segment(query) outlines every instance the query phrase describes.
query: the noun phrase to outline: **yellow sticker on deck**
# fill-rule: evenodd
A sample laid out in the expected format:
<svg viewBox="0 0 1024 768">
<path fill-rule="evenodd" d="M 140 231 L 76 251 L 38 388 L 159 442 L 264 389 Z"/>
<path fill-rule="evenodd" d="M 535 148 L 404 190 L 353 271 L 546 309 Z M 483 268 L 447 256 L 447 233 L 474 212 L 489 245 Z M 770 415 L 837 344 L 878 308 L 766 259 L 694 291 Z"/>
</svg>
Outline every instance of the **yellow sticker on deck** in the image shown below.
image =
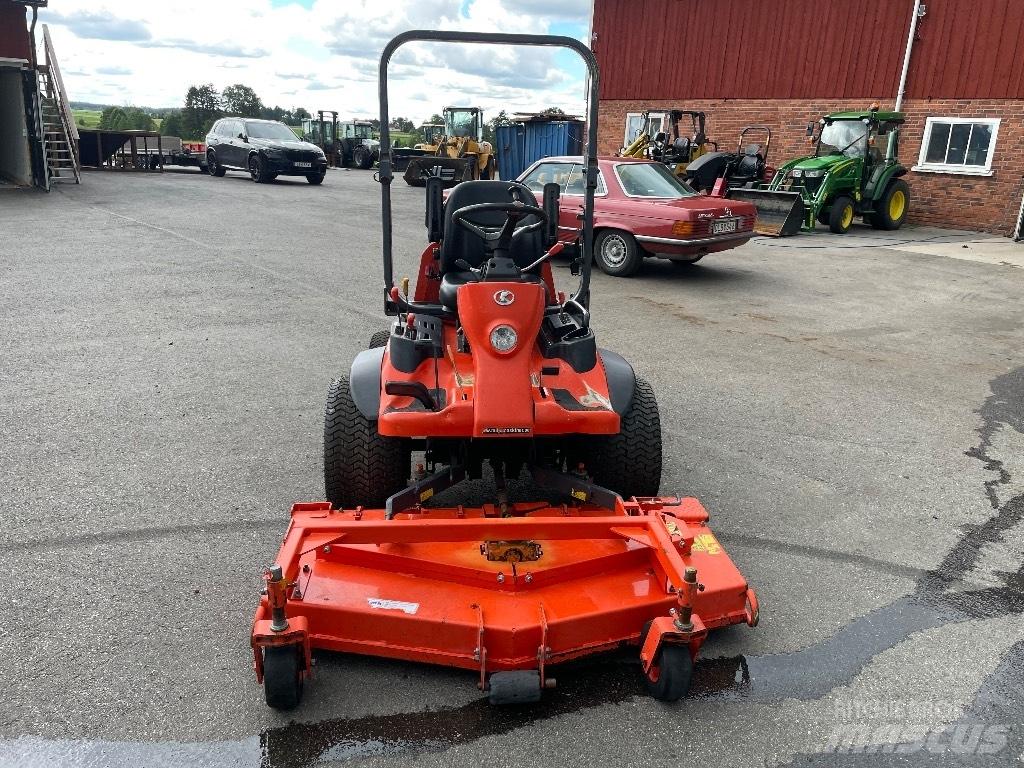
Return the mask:
<svg viewBox="0 0 1024 768">
<path fill-rule="evenodd" d="M 709 555 L 715 555 L 720 554 L 722 550 L 721 546 L 713 534 L 706 533 L 695 536 L 692 546 L 692 550 L 705 553 Z"/>
<path fill-rule="evenodd" d="M 588 497 L 588 493 L 584 490 L 580 490 L 572 489 L 570 494 L 575 498 L 582 501 L 586 501 Z"/>
<path fill-rule="evenodd" d="M 431 488 L 429 488 L 421 492 L 419 498 L 421 502 L 426 501 L 434 495 L 434 490 Z"/>
</svg>

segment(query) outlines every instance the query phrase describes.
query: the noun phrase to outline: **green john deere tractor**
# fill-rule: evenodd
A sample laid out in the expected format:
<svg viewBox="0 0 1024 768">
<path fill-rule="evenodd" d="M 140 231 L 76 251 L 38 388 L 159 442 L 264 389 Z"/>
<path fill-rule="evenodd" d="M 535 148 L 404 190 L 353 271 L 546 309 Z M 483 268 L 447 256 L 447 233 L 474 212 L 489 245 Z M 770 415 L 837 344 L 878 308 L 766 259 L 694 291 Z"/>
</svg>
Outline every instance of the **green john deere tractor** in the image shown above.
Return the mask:
<svg viewBox="0 0 1024 768">
<path fill-rule="evenodd" d="M 827 224 L 832 232 L 840 234 L 847 231 L 857 215 L 876 229 L 896 230 L 905 222 L 910 200 L 909 186 L 902 178 L 908 171 L 897 159 L 900 126 L 906 121 L 902 113 L 881 111 L 874 105 L 867 111 L 833 113 L 822 118 L 814 154 L 793 160 L 780 167 L 767 187 L 762 189 L 737 188 L 729 191 L 729 198 L 748 200 L 758 207 L 758 222 L 755 228 L 759 233 L 777 236 L 795 234 L 800 228 L 813 229 L 816 223 Z M 883 136 L 887 141 L 884 154 L 878 145 Z"/>
</svg>

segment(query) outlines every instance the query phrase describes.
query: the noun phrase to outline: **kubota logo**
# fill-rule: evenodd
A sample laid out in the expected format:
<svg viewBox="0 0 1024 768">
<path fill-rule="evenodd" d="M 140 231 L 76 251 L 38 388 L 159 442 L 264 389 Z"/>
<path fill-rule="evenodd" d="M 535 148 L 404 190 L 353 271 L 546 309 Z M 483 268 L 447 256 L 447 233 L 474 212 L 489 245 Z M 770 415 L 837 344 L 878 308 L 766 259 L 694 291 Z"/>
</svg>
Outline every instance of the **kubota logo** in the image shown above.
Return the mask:
<svg viewBox="0 0 1024 768">
<path fill-rule="evenodd" d="M 503 306 L 511 305 L 515 301 L 515 296 L 513 292 L 506 289 L 496 291 L 493 298 L 496 304 Z"/>
</svg>

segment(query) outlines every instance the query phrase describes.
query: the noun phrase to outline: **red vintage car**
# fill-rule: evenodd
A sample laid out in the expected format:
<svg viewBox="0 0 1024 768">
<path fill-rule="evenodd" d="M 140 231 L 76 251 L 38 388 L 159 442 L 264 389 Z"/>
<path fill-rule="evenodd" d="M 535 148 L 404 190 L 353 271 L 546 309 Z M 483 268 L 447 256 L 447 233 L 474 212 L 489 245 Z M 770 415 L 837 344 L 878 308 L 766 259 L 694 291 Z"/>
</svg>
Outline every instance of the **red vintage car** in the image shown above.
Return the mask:
<svg viewBox="0 0 1024 768">
<path fill-rule="evenodd" d="M 595 202 L 595 260 L 600 269 L 610 275 L 628 277 L 640 268 L 645 257 L 657 257 L 671 260 L 674 265 L 692 265 L 709 253 L 722 251 L 742 245 L 753 236 L 756 211 L 752 204 L 699 194 L 675 177 L 664 164 L 638 159 L 601 156 Z M 517 179 L 540 196 L 546 183 L 558 182 L 561 186 L 559 227 L 562 241 L 574 243 L 579 234 L 584 187 L 581 157 L 547 157 L 534 163 Z"/>
</svg>

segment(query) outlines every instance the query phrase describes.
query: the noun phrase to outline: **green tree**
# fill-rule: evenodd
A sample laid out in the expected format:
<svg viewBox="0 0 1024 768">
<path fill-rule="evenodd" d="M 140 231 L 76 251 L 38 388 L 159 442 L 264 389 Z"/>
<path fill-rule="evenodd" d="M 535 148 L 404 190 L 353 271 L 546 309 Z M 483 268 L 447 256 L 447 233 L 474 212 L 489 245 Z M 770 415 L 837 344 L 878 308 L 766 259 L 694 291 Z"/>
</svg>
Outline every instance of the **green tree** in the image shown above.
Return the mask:
<svg viewBox="0 0 1024 768">
<path fill-rule="evenodd" d="M 564 115 L 566 114 L 561 108 L 557 107 L 549 107 L 543 110 L 542 110 L 540 114 L 545 115 Z"/>
<path fill-rule="evenodd" d="M 203 138 L 215 120 L 222 116 L 221 101 L 220 96 L 212 84 L 206 84 L 199 86 L 191 86 L 186 94 L 184 107 L 181 111 L 181 137 L 185 139 L 198 140 Z"/>
<path fill-rule="evenodd" d="M 162 122 L 160 128 L 161 134 L 167 136 L 175 136 L 180 137 L 182 133 L 182 121 L 180 111 L 168 112 Z"/>
<path fill-rule="evenodd" d="M 395 117 L 390 121 L 389 126 L 392 129 L 402 132 L 409 132 L 413 131 L 415 127 L 412 121 L 403 117 Z"/>
<path fill-rule="evenodd" d="M 123 108 L 115 106 L 109 106 L 102 111 L 98 128 L 102 130 L 126 130 L 131 128 L 127 114 Z"/>
<path fill-rule="evenodd" d="M 142 109 L 137 107 L 126 107 L 124 111 L 129 128 L 135 130 L 143 130 L 150 131 L 155 129 L 156 125 L 152 117 Z"/>
<path fill-rule="evenodd" d="M 241 84 L 235 84 L 224 88 L 221 97 L 224 111 L 230 115 L 259 118 L 263 109 L 263 104 L 259 97 L 251 87 Z"/>
<path fill-rule="evenodd" d="M 297 107 L 292 109 L 292 114 L 296 123 L 298 123 L 306 119 L 310 119 L 312 116 L 305 108 L 301 107 Z"/>
</svg>

